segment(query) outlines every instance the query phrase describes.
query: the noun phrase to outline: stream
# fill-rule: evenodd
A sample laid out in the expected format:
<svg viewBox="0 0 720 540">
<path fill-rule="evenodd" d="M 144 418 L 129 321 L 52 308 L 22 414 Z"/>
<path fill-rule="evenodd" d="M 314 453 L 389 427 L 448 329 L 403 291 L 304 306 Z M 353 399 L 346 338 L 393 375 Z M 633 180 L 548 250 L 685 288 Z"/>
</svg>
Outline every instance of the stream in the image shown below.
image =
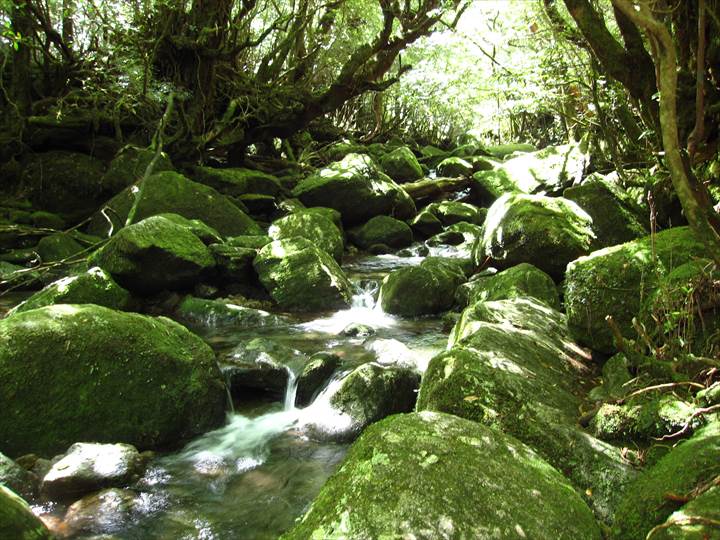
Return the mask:
<svg viewBox="0 0 720 540">
<path fill-rule="evenodd" d="M 272 402 L 258 400 L 235 403 L 225 425 L 192 441 L 178 452 L 154 455 L 144 476 L 120 496 L 79 511 L 70 519 L 66 516 L 67 506 L 55 503 L 32 507 L 57 531 L 69 539 L 108 534 L 120 539 L 275 539 L 293 525 L 342 461 L 350 444 L 314 441 L 303 425 L 322 418 L 324 424 L 342 422 L 343 418 L 335 418 L 327 399 L 353 367 L 376 359 L 372 348 L 364 346 L 367 339 L 398 340 L 409 348 L 419 369 L 423 371 L 432 357 L 446 347 L 447 335 L 439 318 L 404 320 L 383 313 L 375 303 L 380 282 L 387 273 L 399 267 L 419 264 L 423 258 L 382 255 L 358 258 L 345 264 L 343 268 L 357 289 L 350 309 L 326 313 L 285 315 L 290 322 L 287 326 L 239 331 L 228 328 L 194 328 L 215 350 L 219 358 L 243 341 L 261 336 L 300 352 L 303 359 L 319 351 L 329 351 L 342 357 L 342 365 L 308 407 L 302 409 L 294 407 L 297 376 L 304 366 L 292 364 L 284 399 Z M 340 333 L 352 322 L 374 327 L 376 334 L 372 337 L 346 337 Z M 444 251 L 443 256 L 462 255 Z"/>
</svg>

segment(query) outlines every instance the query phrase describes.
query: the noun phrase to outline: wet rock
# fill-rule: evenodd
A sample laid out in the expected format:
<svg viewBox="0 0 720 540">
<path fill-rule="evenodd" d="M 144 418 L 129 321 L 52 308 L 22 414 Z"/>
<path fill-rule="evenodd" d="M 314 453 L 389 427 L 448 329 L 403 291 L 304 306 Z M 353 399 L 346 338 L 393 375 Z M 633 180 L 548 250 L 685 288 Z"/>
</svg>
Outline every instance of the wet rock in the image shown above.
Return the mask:
<svg viewBox="0 0 720 540">
<path fill-rule="evenodd" d="M 99 266 L 108 272 L 121 285 L 134 292 L 149 294 L 168 289 L 180 289 L 190 287 L 204 274 L 215 266 L 215 260 L 206 246 L 188 229 L 160 216 L 153 216 L 133 225 L 126 227 L 112 237 L 108 243 L 90 258 L 91 263 Z"/>
<path fill-rule="evenodd" d="M 303 518 L 282 538 L 286 540 L 337 537 L 360 538 L 468 538 L 601 539 L 601 533 L 589 509 L 562 476 L 529 448 L 515 439 L 479 424 L 446 414 L 423 412 L 415 414 L 397 415 L 371 426 L 350 449 L 341 468 L 325 485 Z"/>
<path fill-rule="evenodd" d="M 192 167 L 192 174 L 193 179 L 209 186 L 227 195 L 234 196 L 239 196 L 247 194 L 258 194 L 276 197 L 282 190 L 281 182 L 274 176 L 260 171 L 244 168 L 228 168 Z"/>
<path fill-rule="evenodd" d="M 438 313 L 450 309 L 454 302 L 454 294 L 458 286 L 464 282 L 466 278 L 458 264 L 452 261 L 436 258 L 428 258 L 418 266 L 403 268 L 392 272 L 383 281 L 380 294 L 380 303 L 384 311 L 388 313 L 405 316 L 414 316 Z"/>
<path fill-rule="evenodd" d="M 279 240 L 297 237 L 304 238 L 333 257 L 338 263 L 342 259 L 344 244 L 342 233 L 335 225 L 331 219 L 319 213 L 313 212 L 295 212 L 273 222 L 268 231 L 269 236 L 274 240 Z"/>
<path fill-rule="evenodd" d="M 411 411 L 415 403 L 417 388 L 420 382 L 420 375 L 412 369 L 392 366 L 384 366 L 374 363 L 366 363 L 353 370 L 342 382 L 328 398 L 327 403 L 318 403 L 318 399 L 313 405 L 322 408 L 324 404 L 329 410 L 326 414 L 312 415 L 306 427 L 314 437 L 324 440 L 332 440 L 345 441 L 354 439 L 369 425 L 391 414 Z"/>
<path fill-rule="evenodd" d="M 131 303 L 131 297 L 128 291 L 119 286 L 106 271 L 98 267 L 93 267 L 86 272 L 74 276 L 66 277 L 52 283 L 36 293 L 10 311 L 8 315 L 22 312 L 54 304 L 95 304 L 118 310 L 125 310 L 129 308 Z"/>
<path fill-rule="evenodd" d="M 394 248 L 401 248 L 409 246 L 413 240 L 413 236 L 411 228 L 405 223 L 396 219 L 386 216 L 376 216 L 363 225 L 348 231 L 348 235 L 351 241 L 361 249 L 367 249 L 374 245 L 381 244 Z"/>
<path fill-rule="evenodd" d="M 509 194 L 498 199 L 489 210 L 486 218 L 483 237 L 476 242 L 474 249 L 474 256 L 476 264 L 480 265 L 488 258 L 492 259 L 499 268 L 507 268 L 522 263 L 530 263 L 548 274 L 556 281 L 562 280 L 568 263 L 581 256 L 589 253 L 594 237 L 591 227 L 592 219 L 573 202 L 560 198 L 518 194 Z"/>
<path fill-rule="evenodd" d="M 6 486 L 14 492 L 27 499 L 31 499 L 35 497 L 40 479 L 37 476 L 0 452 L 0 483 Z"/>
<path fill-rule="evenodd" d="M 60 214 L 71 219 L 87 216 L 97 208 L 105 198 L 112 194 L 104 188 L 102 180 L 104 169 L 102 162 L 85 154 L 59 151 L 33 154 L 23 166 L 22 181 L 27 191 L 28 197 L 35 208 Z"/>
<path fill-rule="evenodd" d="M 706 484 L 717 476 L 718 455 L 720 455 L 720 420 L 714 419 L 710 424 L 699 430 L 689 439 L 680 443 L 654 465 L 644 471 L 625 493 L 617 512 L 612 538 L 616 539 L 645 538 L 654 527 L 663 523 L 674 511 L 679 510 L 683 503 L 675 500 L 668 499 L 667 494 L 687 494 L 697 487 Z"/>
<path fill-rule="evenodd" d="M 325 384 L 340 365 L 341 361 L 340 357 L 334 354 L 325 352 L 320 352 L 311 356 L 298 378 L 296 398 L 295 404 L 299 407 L 303 407 L 309 405 L 316 394 Z"/>
<path fill-rule="evenodd" d="M 456 292 L 457 303 L 462 307 L 466 307 L 479 301 L 487 301 L 508 299 L 527 296 L 536 298 L 546 303 L 551 307 L 560 310 L 560 301 L 557 287 L 549 275 L 528 263 L 522 263 L 493 275 L 479 277 L 459 286 Z"/>
<path fill-rule="evenodd" d="M 65 229 L 67 223 L 62 217 L 52 212 L 40 211 L 35 211 L 30 216 L 30 220 L 33 226 L 40 228 L 45 228 L 59 230 Z"/>
<path fill-rule="evenodd" d="M 82 252 L 84 248 L 74 239 L 69 234 L 63 233 L 56 233 L 41 239 L 38 243 L 36 250 L 42 262 L 57 262 L 69 258 Z"/>
<path fill-rule="evenodd" d="M 137 510 L 137 501 L 136 494 L 132 491 L 122 489 L 110 488 L 88 496 L 72 504 L 66 512 L 62 526 L 66 534 L 70 536 L 119 533 L 126 529 L 135 517 Z"/>
<path fill-rule="evenodd" d="M 449 201 L 429 204 L 425 210 L 433 214 L 446 226 L 452 225 L 461 222 L 465 222 L 481 226 L 485 218 L 485 212 L 473 205 L 465 203 Z"/>
<path fill-rule="evenodd" d="M 369 337 L 375 334 L 376 330 L 372 327 L 361 323 L 352 323 L 347 326 L 341 331 L 341 335 L 348 337 L 355 337 L 362 338 Z"/>
<path fill-rule="evenodd" d="M 364 348 L 369 351 L 375 354 L 377 363 L 384 366 L 394 366 L 414 369 L 418 369 L 418 363 L 415 354 L 403 343 L 395 339 L 384 339 L 376 338 L 364 343 Z"/>
<path fill-rule="evenodd" d="M 451 157 L 443 160 L 437 167 L 437 174 L 441 177 L 459 177 L 472 175 L 473 171 L 473 167 L 471 163 L 459 157 Z"/>
<path fill-rule="evenodd" d="M 516 437 L 530 446 L 552 465 L 565 474 L 581 493 L 585 493 L 589 503 L 600 518 L 609 523 L 623 488 L 632 480 L 634 473 L 623 461 L 619 450 L 580 431 L 575 425 L 580 402 L 576 396 L 589 372 L 584 363 L 585 355 L 571 340 L 564 316 L 543 303 L 530 298 L 477 303 L 466 309 L 450 336 L 449 343 L 450 349 L 432 359 L 424 376 L 419 395 L 417 409 L 449 413 L 494 427 Z"/>
<path fill-rule="evenodd" d="M 115 311 L 91 304 L 83 305 L 53 305 L 21 313 L 0 321 L 0 402 L 7 404 L 7 414 L 0 416 L 0 450 L 12 457 L 31 452 L 47 456 L 64 450 L 75 441 L 122 442 L 145 448 L 169 445 L 211 429 L 221 423 L 224 416 L 225 390 L 212 350 L 199 338 L 171 320 Z"/>
<path fill-rule="evenodd" d="M 281 318 L 266 311 L 238 305 L 221 300 L 215 300 L 203 299 L 187 295 L 175 309 L 174 316 L 180 321 L 199 326 L 213 328 L 226 326 L 241 330 L 271 326 L 279 326 L 285 323 Z"/>
<path fill-rule="evenodd" d="M 617 352 L 611 331 L 606 321 L 606 316 L 610 315 L 624 337 L 633 339 L 636 335 L 631 320 L 641 314 L 642 301 L 658 289 L 660 278 L 695 257 L 701 257 L 706 254 L 705 248 L 686 226 L 656 233 L 654 241 L 648 237 L 594 252 L 588 256 L 577 259 L 568 265 L 565 286 L 565 303 L 569 325 L 574 337 L 582 344 L 602 352 L 611 354 Z"/>
<path fill-rule="evenodd" d="M 442 222 L 432 213 L 426 210 L 423 210 L 416 215 L 409 223 L 413 231 L 417 233 L 422 237 L 429 237 L 441 232 L 443 228 Z"/>
<path fill-rule="evenodd" d="M 285 393 L 291 372 L 297 369 L 305 360 L 305 356 L 300 352 L 271 339 L 263 338 L 255 338 L 247 342 L 241 343 L 222 359 L 222 369 L 233 395 L 239 399 L 245 398 L 248 393 L 255 395 L 259 394 L 274 398 L 281 398 Z"/>
<path fill-rule="evenodd" d="M 457 246 L 465 243 L 465 235 L 459 231 L 444 231 L 430 238 L 426 241 L 426 245 L 433 247 L 441 246 L 444 245 Z"/>
<path fill-rule="evenodd" d="M 423 172 L 419 162 L 411 150 L 407 146 L 402 146 L 391 151 L 381 157 L 379 163 L 384 172 L 393 180 L 398 183 L 409 182 L 423 178 Z"/>
<path fill-rule="evenodd" d="M 627 196 L 623 198 L 619 188 L 614 186 L 602 178 L 596 177 L 579 185 L 566 189 L 563 193 L 563 197 L 577 203 L 592 219 L 592 226 L 596 239 L 593 245 L 593 249 L 598 249 L 623 243 L 647 235 L 647 227 L 641 219 L 641 210 L 631 202 Z"/>
<path fill-rule="evenodd" d="M 124 486 L 139 478 L 143 472 L 145 462 L 134 446 L 122 444 L 76 443 L 54 464 L 42 481 L 41 491 L 44 496 L 53 499 L 76 500 L 86 494 L 106 488 Z"/>
<path fill-rule="evenodd" d="M 166 153 L 161 153 L 156 160 L 156 150 L 128 145 L 119 151 L 110 163 L 108 169 L 103 176 L 102 182 L 105 189 L 114 194 L 142 179 L 145 174 L 150 163 L 155 159 L 152 172 L 157 173 L 164 171 L 173 171 L 173 165 Z"/>
<path fill-rule="evenodd" d="M 346 225 L 353 225 L 362 223 L 377 215 L 392 215 L 399 219 L 409 219 L 415 215 L 415 207 L 413 201 L 405 191 L 384 174 L 370 157 L 359 154 L 349 154 L 341 161 L 333 163 L 326 168 L 302 180 L 293 191 L 293 196 L 298 197 L 306 206 L 320 206 L 334 208 L 341 213 L 343 221 Z"/>
<path fill-rule="evenodd" d="M 21 498 L 3 485 L 0 485 L 0 538 L 11 540 L 51 540 L 53 537 L 45 526 L 32 512 L 28 504 Z"/>
<path fill-rule="evenodd" d="M 261 249 L 254 261 L 254 267 L 262 284 L 281 308 L 300 311 L 320 310 L 349 305 L 352 297 L 352 286 L 340 268 L 332 257 L 304 238 L 295 237 L 290 239 L 274 241 Z"/>
</svg>

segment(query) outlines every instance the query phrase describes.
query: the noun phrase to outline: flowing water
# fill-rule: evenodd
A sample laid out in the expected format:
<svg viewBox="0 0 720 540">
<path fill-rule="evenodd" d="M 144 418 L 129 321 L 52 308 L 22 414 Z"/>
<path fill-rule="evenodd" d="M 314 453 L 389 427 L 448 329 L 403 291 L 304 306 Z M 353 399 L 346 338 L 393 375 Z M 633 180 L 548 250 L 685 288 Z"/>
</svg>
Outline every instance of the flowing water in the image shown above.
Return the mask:
<svg viewBox="0 0 720 540">
<path fill-rule="evenodd" d="M 119 539 L 254 539 L 275 538 L 292 526 L 342 460 L 349 445 L 314 441 L 303 428 L 306 423 L 320 419 L 340 429 L 348 419 L 336 414 L 329 405 L 329 397 L 353 367 L 375 359 L 375 354 L 364 338 L 342 336 L 341 331 L 351 323 L 360 323 L 376 329 L 375 339 L 395 339 L 408 346 L 421 370 L 432 356 L 444 348 L 447 338 L 438 319 L 401 320 L 383 313 L 375 303 L 380 281 L 391 269 L 421 263 L 420 257 L 377 256 L 355 260 L 344 267 L 356 287 L 356 294 L 349 309 L 301 317 L 295 316 L 287 326 L 239 332 L 226 328 L 198 330 L 221 357 L 242 341 L 261 336 L 298 350 L 304 359 L 319 351 L 330 351 L 342 357 L 342 365 L 309 407 L 300 410 L 294 406 L 298 374 L 303 365 L 288 367 L 288 383 L 284 399 L 278 402 L 236 403 L 224 426 L 198 438 L 176 453 L 155 456 L 144 477 L 129 489 L 125 503 L 89 512 L 83 519 L 63 520 L 66 508 L 61 506 L 33 507 L 50 522 L 56 521 L 56 530 L 75 538 L 93 534 L 110 534 Z"/>
</svg>

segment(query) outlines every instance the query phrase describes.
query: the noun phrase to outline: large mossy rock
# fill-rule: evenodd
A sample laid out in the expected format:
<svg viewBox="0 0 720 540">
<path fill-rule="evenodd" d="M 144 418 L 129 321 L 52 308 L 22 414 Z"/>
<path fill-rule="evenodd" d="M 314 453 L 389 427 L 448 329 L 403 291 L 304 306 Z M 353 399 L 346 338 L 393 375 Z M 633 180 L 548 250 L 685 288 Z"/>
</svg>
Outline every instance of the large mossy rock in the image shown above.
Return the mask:
<svg viewBox="0 0 720 540">
<path fill-rule="evenodd" d="M 301 237 L 295 237 L 287 239 L 274 241 L 261 249 L 253 263 L 261 283 L 281 308 L 298 311 L 326 310 L 349 305 L 352 297 L 352 286 L 343 272 L 332 257 L 317 247 L 313 242 Z"/>
<path fill-rule="evenodd" d="M 379 163 L 385 173 L 397 183 L 410 182 L 421 179 L 424 175 L 421 166 L 413 152 L 407 147 L 403 146 L 395 149 L 381 157 Z"/>
<path fill-rule="evenodd" d="M 527 194 L 544 192 L 555 193 L 560 193 L 564 187 L 581 178 L 588 157 L 581 151 L 577 145 L 564 145 L 562 146 L 552 146 L 536 152 L 525 153 L 509 159 L 492 171 L 484 171 L 476 173 L 473 177 L 473 190 L 477 198 L 485 204 L 490 204 L 496 199 L 509 192 L 518 192 Z"/>
<path fill-rule="evenodd" d="M 360 227 L 354 228 L 347 232 L 350 239 L 354 244 L 362 249 L 368 249 L 375 245 L 382 244 L 392 248 L 401 248 L 409 246 L 413 240 L 412 228 L 404 222 L 387 216 L 376 216 Z"/>
<path fill-rule="evenodd" d="M 564 316 L 543 303 L 530 298 L 517 298 L 510 300 L 477 303 L 465 310 L 449 338 L 450 349 L 432 359 L 423 378 L 418 399 L 417 409 L 449 413 L 496 428 L 517 438 L 530 446 L 552 465 L 567 475 L 580 492 L 585 493 L 597 516 L 610 523 L 620 492 L 633 477 L 633 471 L 624 463 L 619 450 L 580 431 L 576 425 L 583 379 L 590 375 L 583 353 L 571 340 Z"/>
<path fill-rule="evenodd" d="M 541 300 L 554 309 L 560 310 L 560 300 L 557 287 L 549 275 L 529 263 L 521 263 L 496 274 L 478 277 L 460 287 L 456 293 L 456 297 L 463 308 L 480 301 L 493 301 L 528 296 Z"/>
<path fill-rule="evenodd" d="M 55 304 L 95 304 L 118 310 L 126 310 L 130 305 L 131 297 L 129 292 L 117 284 L 107 272 L 98 267 L 93 267 L 86 272 L 73 276 L 63 278 L 50 284 L 11 310 L 9 315 Z"/>
<path fill-rule="evenodd" d="M 246 330 L 258 328 L 280 326 L 284 324 L 281 318 L 265 311 L 238 305 L 221 300 L 212 300 L 199 298 L 191 296 L 186 296 L 175 309 L 173 316 L 181 322 L 186 323 L 194 327 L 205 328 L 231 327 L 236 330 Z"/>
<path fill-rule="evenodd" d="M 309 423 L 306 427 L 315 437 L 326 440 L 348 441 L 357 437 L 367 426 L 392 414 L 413 411 L 416 399 L 416 394 L 420 381 L 420 374 L 412 368 L 391 365 L 385 366 L 374 362 L 364 364 L 356 368 L 345 377 L 334 393 L 328 396 L 327 404 L 323 403 L 315 405 L 321 407 L 326 406 L 329 410 L 317 415 L 311 414 Z"/>
<path fill-rule="evenodd" d="M 438 258 L 428 258 L 418 266 L 402 268 L 392 272 L 383 280 L 380 293 L 380 305 L 385 312 L 403 316 L 416 316 L 440 313 L 451 308 L 454 302 L 455 291 L 466 279 L 460 265 L 454 261 Z"/>
<path fill-rule="evenodd" d="M 496 201 L 489 210 L 484 227 L 484 234 L 474 246 L 474 257 L 476 264 L 480 265 L 488 258 L 492 259 L 498 267 L 507 268 L 522 263 L 530 263 L 548 274 L 558 282 L 562 279 L 568 263 L 583 255 L 589 253 L 595 237 L 591 227 L 592 219 L 578 206 L 573 202 L 565 199 L 523 194 L 507 194 Z"/>
<path fill-rule="evenodd" d="M 342 233 L 330 218 L 317 212 L 301 212 L 290 214 L 273 222 L 268 231 L 269 236 L 274 240 L 279 240 L 297 237 L 305 238 L 330 255 L 337 261 L 341 261 L 344 248 L 344 241 Z"/>
<path fill-rule="evenodd" d="M 696 238 L 688 227 L 680 227 L 657 233 L 654 238 L 648 237 L 593 252 L 570 263 L 567 268 L 565 287 L 565 302 L 569 325 L 574 337 L 584 345 L 606 353 L 616 352 L 613 336 L 605 317 L 611 316 L 625 338 L 638 337 L 632 325 L 632 319 L 640 315 L 644 299 L 653 294 L 662 278 L 674 269 L 688 262 L 693 258 L 707 255 L 705 248 Z"/>
<path fill-rule="evenodd" d="M 35 207 L 57 213 L 70 219 L 86 216 L 93 212 L 112 193 L 104 189 L 102 178 L 104 173 L 104 166 L 102 162 L 85 154 L 61 151 L 53 151 L 45 153 L 33 154 L 23 166 L 22 178 L 29 198 Z"/>
<path fill-rule="evenodd" d="M 667 497 L 668 494 L 686 495 L 717 478 L 720 452 L 720 420 L 716 417 L 710 424 L 696 432 L 690 439 L 679 444 L 659 461 L 648 469 L 629 487 L 617 512 L 617 518 L 612 537 L 617 540 L 645 538 L 654 527 L 663 523 L 674 511 L 679 510 L 683 503 Z M 688 535 L 669 538 L 715 538 L 715 536 Z"/>
<path fill-rule="evenodd" d="M 472 175 L 473 171 L 473 165 L 464 159 L 457 157 L 449 157 L 440 162 L 437 167 L 437 174 L 441 177 L 466 177 Z"/>
<path fill-rule="evenodd" d="M 203 242 L 188 229 L 162 216 L 154 216 L 124 228 L 109 240 L 107 244 L 93 255 L 90 261 L 108 272 L 121 285 L 129 290 L 143 294 L 150 294 L 168 289 L 180 289 L 190 287 L 204 274 L 215 266 L 215 259 Z"/>
<path fill-rule="evenodd" d="M 647 227 L 641 220 L 641 211 L 625 197 L 621 197 L 620 189 L 613 186 L 602 178 L 592 178 L 580 185 L 566 189 L 563 193 L 563 197 L 577 203 L 593 219 L 592 227 L 596 237 L 593 247 L 597 249 L 617 245 L 647 235 Z"/>
<path fill-rule="evenodd" d="M 141 148 L 129 145 L 119 151 L 110 163 L 102 179 L 104 188 L 113 194 L 117 193 L 132 184 L 142 179 L 145 174 L 150 163 L 155 160 L 152 171 L 156 173 L 164 171 L 173 171 L 173 165 L 166 153 L 160 153 L 156 160 L 156 151 L 148 148 Z"/>
<path fill-rule="evenodd" d="M 197 219 L 211 227 L 224 236 L 251 235 L 263 234 L 261 228 L 244 212 L 227 197 L 211 187 L 195 182 L 176 172 L 166 171 L 152 175 L 143 181 L 128 187 L 109 200 L 93 217 L 88 226 L 88 233 L 107 238 L 110 232 L 115 233 L 127 224 L 128 216 L 133 215 L 129 223 L 136 223 L 147 217 L 169 213 L 177 214 L 191 220 Z"/>
<path fill-rule="evenodd" d="M 658 527 L 652 537 L 656 540 L 715 540 L 720 539 L 720 494 L 720 486 L 715 486 L 704 492 L 672 514 L 664 524 Z"/>
<path fill-rule="evenodd" d="M 600 530 L 588 508 L 563 477 L 529 448 L 515 439 L 476 423 L 446 414 L 423 412 L 415 414 L 396 415 L 370 426 L 350 449 L 341 468 L 325 485 L 301 521 L 281 538 L 285 540 L 303 539 L 348 538 L 368 540 L 382 538 L 478 538 L 587 539 L 601 539 Z"/>
<path fill-rule="evenodd" d="M 337 210 L 341 213 L 344 225 L 354 225 L 362 223 L 377 215 L 391 215 L 399 219 L 410 219 L 416 212 L 414 203 L 408 194 L 389 177 L 383 173 L 369 156 L 358 154 L 349 154 L 341 161 L 333 163 L 326 168 L 302 180 L 293 191 L 293 196 L 299 198 L 305 205 L 329 207 Z"/>
<path fill-rule="evenodd" d="M 443 225 L 448 226 L 461 222 L 465 222 L 477 225 L 482 225 L 484 221 L 486 213 L 484 210 L 480 209 L 473 205 L 466 203 L 451 201 L 442 201 L 444 202 L 432 203 L 424 209 L 435 216 L 441 221 Z"/>
<path fill-rule="evenodd" d="M 0 538 L 7 540 L 52 540 L 53 537 L 40 519 L 35 516 L 27 503 L 21 498 L 3 485 L 0 485 Z"/>
<path fill-rule="evenodd" d="M 60 261 L 79 255 L 84 249 L 82 245 L 73 238 L 70 234 L 64 233 L 55 233 L 41 239 L 35 249 L 40 258 L 43 263 L 48 263 Z"/>
<path fill-rule="evenodd" d="M 126 442 L 142 449 L 173 444 L 216 427 L 223 421 L 226 396 L 223 382 L 212 351 L 203 341 L 180 325 L 165 318 L 156 318 L 116 311 L 94 305 L 66 305 L 62 304 L 20 313 L 0 321 L 0 405 L 5 413 L 0 418 L 0 450 L 12 457 L 27 453 L 51 456 L 77 441 Z"/>
<path fill-rule="evenodd" d="M 239 196 L 249 194 L 258 194 L 276 196 L 282 191 L 281 182 L 274 176 L 260 171 L 244 168 L 229 168 L 196 167 L 192 168 L 192 177 L 197 181 L 212 187 L 222 193 L 231 196 Z"/>
</svg>

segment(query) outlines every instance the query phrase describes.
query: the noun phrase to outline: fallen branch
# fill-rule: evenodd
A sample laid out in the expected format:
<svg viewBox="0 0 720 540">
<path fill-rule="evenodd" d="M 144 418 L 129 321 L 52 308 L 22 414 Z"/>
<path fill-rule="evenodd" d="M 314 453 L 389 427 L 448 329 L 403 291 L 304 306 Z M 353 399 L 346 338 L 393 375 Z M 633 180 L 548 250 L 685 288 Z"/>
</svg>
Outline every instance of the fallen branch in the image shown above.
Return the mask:
<svg viewBox="0 0 720 540">
<path fill-rule="evenodd" d="M 431 197 L 436 197 L 463 190 L 471 185 L 470 179 L 464 178 L 439 178 L 435 179 L 426 179 L 411 183 L 403 184 L 401 187 L 409 194 L 412 199 L 416 200 Z"/>
<path fill-rule="evenodd" d="M 674 433 L 666 435 L 662 437 L 653 439 L 658 441 L 662 441 L 676 438 L 681 436 L 685 434 L 690 428 L 693 420 L 698 417 L 703 415 L 712 413 L 716 411 L 720 411 L 720 403 L 706 408 L 696 409 L 680 430 Z"/>
</svg>

